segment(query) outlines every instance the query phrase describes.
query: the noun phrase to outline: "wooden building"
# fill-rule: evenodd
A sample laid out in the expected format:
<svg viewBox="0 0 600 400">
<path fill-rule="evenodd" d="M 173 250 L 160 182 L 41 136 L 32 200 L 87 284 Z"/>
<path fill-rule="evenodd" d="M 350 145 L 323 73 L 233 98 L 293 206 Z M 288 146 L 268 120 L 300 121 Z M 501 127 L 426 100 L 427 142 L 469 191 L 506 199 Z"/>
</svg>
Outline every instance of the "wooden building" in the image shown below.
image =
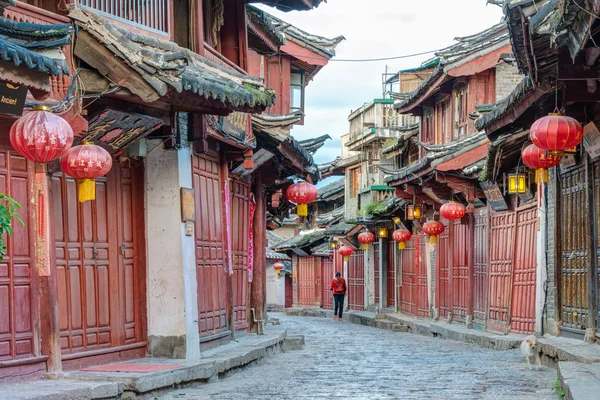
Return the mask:
<svg viewBox="0 0 600 400">
<path fill-rule="evenodd" d="M 24 85 L 28 90 L 28 100 L 50 106 L 73 126 L 77 142 L 91 141 L 106 148 L 114 156 L 114 166 L 106 177 L 96 180 L 96 200 L 78 204 L 76 182 L 50 163 L 45 174 L 34 173 L 33 164 L 16 154 L 7 141 L 8 131 L 17 117 L 1 115 L 4 192 L 22 203 L 25 228 L 15 228 L 15 234 L 8 239 L 8 252 L 0 267 L 0 303 L 6 308 L 0 311 L 0 379 L 36 376 L 44 371 L 60 371 L 100 362 L 144 356 L 198 358 L 202 348 L 225 342 L 253 327 L 249 308 L 255 308 L 259 318 L 264 315 L 266 199 L 262 195 L 273 180 L 289 176 L 260 170 L 280 162 L 277 158 L 261 163 L 249 113 L 259 113 L 273 106 L 283 89 L 265 87 L 263 78 L 251 74 L 250 39 L 245 0 L 193 2 L 156 1 L 145 3 L 148 12 L 125 13 L 104 1 L 59 7 L 59 2 L 30 2 L 43 5 L 43 9 L 21 2 L 2 10 L 0 48 L 11 49 L 1 61 L 0 84 Z M 319 0 L 276 1 L 278 8 L 308 10 L 320 4 Z M 32 34 L 45 40 L 31 39 L 35 46 L 21 47 L 22 37 Z M 312 160 L 300 161 L 294 172 L 304 175 Z M 38 189 L 49 196 L 47 213 L 39 202 Z M 40 237 L 38 224 L 49 226 L 49 237 Z M 49 243 L 46 257 L 40 252 L 39 243 Z"/>
</svg>

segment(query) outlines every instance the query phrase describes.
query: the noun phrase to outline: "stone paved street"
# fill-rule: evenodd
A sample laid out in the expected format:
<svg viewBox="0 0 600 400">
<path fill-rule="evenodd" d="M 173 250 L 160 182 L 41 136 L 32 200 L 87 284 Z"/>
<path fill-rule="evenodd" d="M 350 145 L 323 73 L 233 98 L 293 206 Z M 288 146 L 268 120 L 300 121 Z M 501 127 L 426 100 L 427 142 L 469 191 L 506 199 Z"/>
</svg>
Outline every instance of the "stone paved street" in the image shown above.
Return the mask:
<svg viewBox="0 0 600 400">
<path fill-rule="evenodd" d="M 167 400 L 216 399 L 395 399 L 558 399 L 551 389 L 557 374 L 554 369 L 543 367 L 529 371 L 518 350 L 500 351 L 481 348 L 474 345 L 404 333 L 399 333 L 320 318 L 292 317 L 275 314 L 290 334 L 305 334 L 306 344 L 303 350 L 290 351 L 268 358 L 259 365 L 255 365 L 208 384 L 172 391 L 158 398 Z"/>
</svg>

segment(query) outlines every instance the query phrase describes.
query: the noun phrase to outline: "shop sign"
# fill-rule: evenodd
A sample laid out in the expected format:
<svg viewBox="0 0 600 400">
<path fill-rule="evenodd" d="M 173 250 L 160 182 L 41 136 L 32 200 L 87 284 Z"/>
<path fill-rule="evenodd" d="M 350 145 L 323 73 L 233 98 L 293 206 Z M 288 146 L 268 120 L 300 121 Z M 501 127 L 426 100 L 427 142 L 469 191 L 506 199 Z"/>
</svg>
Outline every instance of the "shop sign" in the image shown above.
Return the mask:
<svg viewBox="0 0 600 400">
<path fill-rule="evenodd" d="M 27 86 L 15 86 L 5 82 L 0 82 L 0 113 L 8 114 L 18 116 L 22 115 L 27 94 Z"/>
<path fill-rule="evenodd" d="M 226 117 L 222 117 L 221 122 L 221 128 L 223 132 L 227 134 L 238 138 L 242 140 L 246 139 L 247 135 L 250 131 L 249 114 L 240 112 L 234 112 Z"/>
<path fill-rule="evenodd" d="M 584 126 L 584 131 L 583 144 L 591 159 L 594 159 L 600 155 L 600 133 L 596 125 L 592 122 L 591 122 Z"/>
<path fill-rule="evenodd" d="M 484 193 L 491 208 L 495 211 L 501 211 L 508 210 L 508 206 L 497 184 L 492 182 L 487 181 L 485 182 L 481 182 L 480 185 Z"/>
</svg>

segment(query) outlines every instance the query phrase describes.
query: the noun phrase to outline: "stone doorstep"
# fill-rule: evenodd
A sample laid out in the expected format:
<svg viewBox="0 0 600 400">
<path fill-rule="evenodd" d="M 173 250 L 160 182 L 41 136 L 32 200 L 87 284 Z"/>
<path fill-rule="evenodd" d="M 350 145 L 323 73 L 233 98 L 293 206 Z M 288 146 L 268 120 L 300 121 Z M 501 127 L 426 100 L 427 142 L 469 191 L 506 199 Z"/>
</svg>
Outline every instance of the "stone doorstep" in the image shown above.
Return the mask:
<svg viewBox="0 0 600 400">
<path fill-rule="evenodd" d="M 584 364 L 576 362 L 562 361 L 558 363 L 558 372 L 561 385 L 565 394 L 565 399 L 570 400 L 598 400 L 600 391 L 600 363 L 594 364 Z"/>
<path fill-rule="evenodd" d="M 130 391 L 141 394 L 172 387 L 177 385 L 195 381 L 206 381 L 227 371 L 247 365 L 266 356 L 273 349 L 277 352 L 279 344 L 283 346 L 287 336 L 286 330 L 271 328 L 267 329 L 265 335 L 250 335 L 242 337 L 237 341 L 203 353 L 203 358 L 196 361 L 177 359 L 166 359 L 146 358 L 129 361 L 129 363 L 164 364 L 183 365 L 183 367 L 148 373 L 73 371 L 45 374 L 46 380 L 30 383 L 20 389 L 15 385 L 8 385 L 0 386 L 0 391 L 4 393 L 18 393 L 22 396 L 14 399 L 47 399 L 57 400 L 114 398 L 126 391 Z M 52 387 L 54 391 L 36 390 L 38 384 L 42 387 Z M 49 397 L 38 397 L 42 394 L 52 393 Z M 58 386 L 56 380 L 61 380 Z M 73 390 L 78 391 L 72 395 Z M 70 390 L 70 385 L 75 387 Z"/>
</svg>

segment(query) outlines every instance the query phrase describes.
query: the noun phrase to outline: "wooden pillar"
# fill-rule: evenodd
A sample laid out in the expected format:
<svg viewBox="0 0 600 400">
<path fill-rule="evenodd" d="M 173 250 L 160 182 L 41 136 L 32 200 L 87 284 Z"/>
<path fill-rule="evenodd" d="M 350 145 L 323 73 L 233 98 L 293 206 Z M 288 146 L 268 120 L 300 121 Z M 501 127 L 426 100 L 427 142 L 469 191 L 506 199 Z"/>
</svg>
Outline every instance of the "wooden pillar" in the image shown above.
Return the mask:
<svg viewBox="0 0 600 400">
<path fill-rule="evenodd" d="M 233 225 L 239 221 L 231 221 L 230 229 L 223 229 L 225 237 L 225 251 L 224 249 L 226 264 L 226 305 L 228 312 L 228 325 L 232 335 L 233 340 L 235 337 L 235 306 L 233 301 L 234 295 L 232 271 L 229 271 L 229 266 L 233 255 L 229 251 L 229 243 L 233 243 L 232 238 L 234 226 Z M 224 204 L 227 200 L 228 196 L 231 205 L 231 195 L 233 192 L 232 183 L 229 178 L 228 161 L 224 152 L 222 150 L 220 158 L 220 171 L 223 181 L 223 200 Z M 227 220 L 224 206 L 223 211 L 222 222 L 225 227 L 227 227 Z M 229 190 L 225 192 L 225 184 L 228 185 Z M 241 297 L 244 293 L 238 293 Z"/>
<path fill-rule="evenodd" d="M 266 320 L 266 314 L 266 226 L 265 201 L 263 192 L 262 177 L 259 173 L 254 176 L 254 184 L 252 189 L 255 197 L 256 207 L 253 223 L 253 232 L 254 242 L 253 246 L 254 252 L 254 262 L 253 279 L 251 287 L 251 308 L 255 309 L 255 314 L 250 316 L 250 332 L 259 333 L 258 326 L 254 321 L 254 317 L 258 320 Z"/>
<path fill-rule="evenodd" d="M 467 255 L 467 265 L 468 269 L 467 284 L 467 309 L 466 324 L 468 328 L 472 328 L 473 320 L 474 296 L 474 267 L 475 235 L 475 227 L 474 208 L 470 208 L 468 211 L 468 220 Z"/>
<path fill-rule="evenodd" d="M 589 310 L 587 319 L 587 328 L 585 332 L 585 341 L 593 343 L 596 339 L 596 323 L 595 319 L 597 315 L 596 280 L 595 272 L 598 268 L 597 261 L 597 251 L 596 238 L 594 226 L 594 198 L 593 193 L 594 181 L 593 172 L 590 163 L 589 156 L 586 151 L 584 156 L 585 162 L 585 183 L 588 208 L 587 209 L 588 213 L 587 224 L 586 223 L 588 241 L 587 246 L 589 264 L 587 282 L 588 280 L 588 298 Z"/>
<path fill-rule="evenodd" d="M 53 235 L 51 235 L 52 217 L 49 205 L 50 194 L 45 165 L 38 164 L 35 171 L 32 189 L 33 208 L 35 225 L 34 233 L 35 247 L 35 263 L 39 281 L 40 326 L 42 354 L 49 356 L 47 366 L 48 372 L 58 372 L 62 370 L 60 338 L 59 310 L 55 261 L 55 254 L 51 249 L 53 242 Z"/>
<path fill-rule="evenodd" d="M 447 318 L 448 322 L 451 322 L 453 318 L 454 293 L 453 289 L 453 285 L 454 260 L 454 221 L 450 220 L 448 224 L 448 242 L 447 246 L 448 254 L 448 261 L 447 265 L 448 269 L 447 277 L 448 275 L 447 293 L 446 298 L 448 309 L 448 316 Z M 439 242 L 437 245 L 439 249 Z"/>
</svg>

